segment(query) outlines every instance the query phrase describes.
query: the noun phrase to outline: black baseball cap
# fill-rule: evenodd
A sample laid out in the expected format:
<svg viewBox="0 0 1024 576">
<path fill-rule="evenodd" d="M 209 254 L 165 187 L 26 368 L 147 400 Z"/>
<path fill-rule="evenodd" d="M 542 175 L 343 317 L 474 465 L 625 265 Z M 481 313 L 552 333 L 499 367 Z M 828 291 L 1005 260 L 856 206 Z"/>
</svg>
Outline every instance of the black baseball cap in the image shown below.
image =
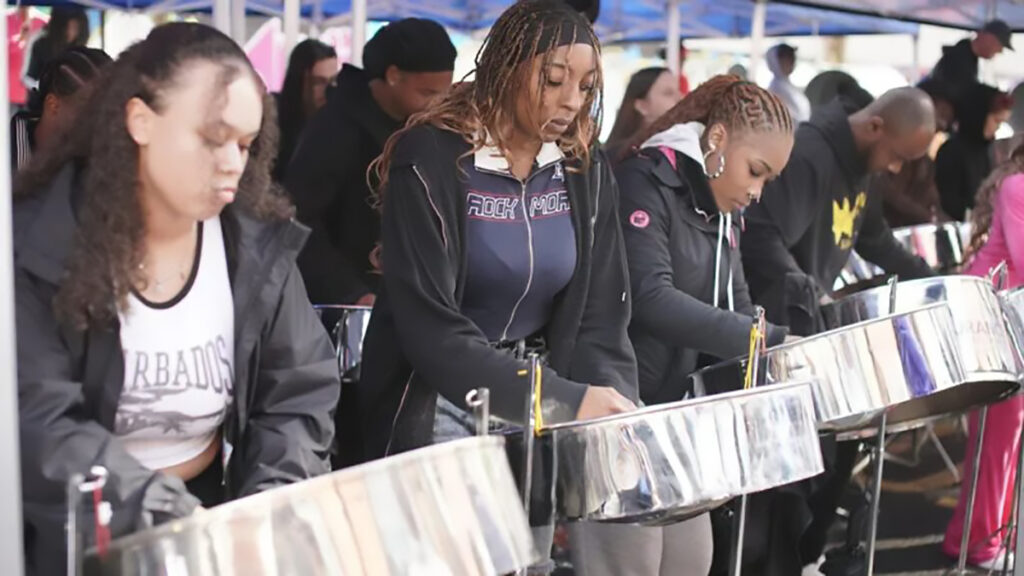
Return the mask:
<svg viewBox="0 0 1024 576">
<path fill-rule="evenodd" d="M 987 22 L 980 31 L 989 33 L 996 37 L 1004 48 L 1012 51 L 1014 50 L 1011 42 L 1012 36 L 1012 31 L 1006 22 L 997 19 Z"/>
</svg>

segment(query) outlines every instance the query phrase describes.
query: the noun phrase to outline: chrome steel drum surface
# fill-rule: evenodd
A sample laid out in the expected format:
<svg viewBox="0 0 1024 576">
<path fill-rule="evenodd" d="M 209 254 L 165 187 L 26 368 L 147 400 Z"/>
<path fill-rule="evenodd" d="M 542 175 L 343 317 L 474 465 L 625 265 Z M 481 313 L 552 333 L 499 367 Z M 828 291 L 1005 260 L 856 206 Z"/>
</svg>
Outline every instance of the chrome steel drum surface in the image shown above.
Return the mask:
<svg viewBox="0 0 1024 576">
<path fill-rule="evenodd" d="M 100 562 L 94 555 L 87 562 L 86 574 L 204 576 L 314 576 L 495 575 L 511 573 L 531 563 L 536 557 L 526 517 L 499 437 L 474 437 L 421 449 L 235 501 L 147 531 L 114 541 L 107 556 Z"/>
<path fill-rule="evenodd" d="M 1015 340 L 1016 348 L 1021 356 L 1024 357 L 1024 286 L 1023 286 L 998 293 L 1005 312 L 1008 325 Z"/>
<path fill-rule="evenodd" d="M 315 307 L 330 335 L 335 348 L 341 377 L 344 382 L 358 381 L 363 349 L 363 341 L 369 324 L 372 308 L 364 306 L 334 305 L 319 305 Z"/>
<path fill-rule="evenodd" d="M 545 430 L 555 445 L 557 457 L 558 510 L 563 519 L 658 524 L 678 521 L 713 508 L 734 497 L 802 480 L 822 472 L 822 463 L 809 384 L 793 383 L 644 408 L 630 414 L 556 426 Z"/>
<path fill-rule="evenodd" d="M 966 248 L 970 241 L 971 227 L 970 223 L 952 222 L 935 224 L 927 224 L 893 229 L 893 234 L 897 241 L 908 251 L 922 258 L 935 270 L 945 272 L 954 272 L 964 261 Z M 839 292 L 848 292 L 850 288 L 872 287 L 876 278 L 885 274 L 881 268 L 866 261 L 855 252 L 851 252 L 849 260 L 836 281 L 833 290 Z"/>
<path fill-rule="evenodd" d="M 881 414 L 888 411 L 888 424 L 912 423 L 934 415 L 964 409 L 960 386 L 966 379 L 959 352 L 953 315 L 945 303 L 929 306 L 912 312 L 859 323 L 768 349 L 761 361 L 760 381 L 765 383 L 811 380 L 817 421 L 822 432 L 835 432 L 844 437 L 866 437 L 875 433 Z M 747 363 L 745 357 L 718 364 L 692 374 L 691 379 L 698 394 L 712 394 L 741 387 Z M 1005 391 L 1005 384 L 999 384 L 996 389 Z"/>
<path fill-rule="evenodd" d="M 907 312 L 938 302 L 949 302 L 959 351 L 967 383 L 993 383 L 990 387 L 972 386 L 962 389 L 965 395 L 976 393 L 984 397 L 972 402 L 970 398 L 964 398 L 966 405 L 975 405 L 1003 389 L 1005 384 L 1014 384 L 1019 380 L 1020 368 L 1017 351 L 1004 315 L 1000 301 L 989 280 L 973 276 L 944 276 L 901 282 L 896 287 L 895 312 Z M 888 315 L 892 291 L 887 285 L 851 295 L 822 307 L 822 314 L 827 328 L 836 328 Z"/>
</svg>

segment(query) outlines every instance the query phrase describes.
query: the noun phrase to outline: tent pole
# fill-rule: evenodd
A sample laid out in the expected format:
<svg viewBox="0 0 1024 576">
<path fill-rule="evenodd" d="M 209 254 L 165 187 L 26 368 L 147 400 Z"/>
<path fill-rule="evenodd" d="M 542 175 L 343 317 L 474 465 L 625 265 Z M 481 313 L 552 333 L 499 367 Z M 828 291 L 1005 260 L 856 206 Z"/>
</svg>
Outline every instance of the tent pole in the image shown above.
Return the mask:
<svg viewBox="0 0 1024 576">
<path fill-rule="evenodd" d="M 920 35 L 915 33 L 912 37 L 913 52 L 912 59 L 913 72 L 910 79 L 912 83 L 916 84 L 920 81 L 922 74 L 920 64 Z"/>
<path fill-rule="evenodd" d="M 213 0 L 212 13 L 213 24 L 216 29 L 227 35 L 231 36 L 231 0 Z"/>
<path fill-rule="evenodd" d="M 284 0 L 283 26 L 285 38 L 285 51 L 287 60 L 298 41 L 300 16 L 300 0 Z"/>
<path fill-rule="evenodd" d="M 350 36 L 351 42 L 351 64 L 362 67 L 362 60 L 363 48 L 366 41 L 367 5 L 367 0 L 352 0 L 351 6 L 352 14 L 351 32 Z"/>
<path fill-rule="evenodd" d="M 763 58 L 763 49 L 762 47 L 765 34 L 766 8 L 766 0 L 757 0 L 754 5 L 752 20 L 751 35 L 751 44 L 750 65 L 748 73 L 750 79 L 756 83 L 757 75 L 759 69 Z"/>
<path fill-rule="evenodd" d="M 231 35 L 237 44 L 244 45 L 247 38 L 246 21 L 246 4 L 245 0 L 231 0 Z"/>
<path fill-rule="evenodd" d="M 677 77 L 680 73 L 680 43 L 681 27 L 680 0 L 668 0 L 666 7 L 668 14 L 668 26 L 666 38 L 666 54 L 667 66 Z"/>
<path fill-rule="evenodd" d="M 314 0 L 313 5 L 313 11 L 312 24 L 310 28 L 310 37 L 319 38 L 323 31 L 324 16 L 323 7 L 323 0 Z"/>
<path fill-rule="evenodd" d="M 0 558 L 5 558 L 5 571 L 14 576 L 23 576 L 22 517 L 21 502 L 19 443 L 14 315 L 13 240 L 11 214 L 11 194 L 0 194 L 0 535 Z M 0 167 L 0 190 L 9 191 L 11 184 L 10 165 L 4 161 Z M 0 158 L 10 158 L 10 131 L 4 130 L 0 140 Z M 5 45 L 0 63 L 0 78 L 8 78 L 8 49 Z M 0 104 L 0 118 L 9 119 L 9 103 L 5 97 Z M 0 21 L 0 37 L 7 38 L 7 18 Z"/>
</svg>

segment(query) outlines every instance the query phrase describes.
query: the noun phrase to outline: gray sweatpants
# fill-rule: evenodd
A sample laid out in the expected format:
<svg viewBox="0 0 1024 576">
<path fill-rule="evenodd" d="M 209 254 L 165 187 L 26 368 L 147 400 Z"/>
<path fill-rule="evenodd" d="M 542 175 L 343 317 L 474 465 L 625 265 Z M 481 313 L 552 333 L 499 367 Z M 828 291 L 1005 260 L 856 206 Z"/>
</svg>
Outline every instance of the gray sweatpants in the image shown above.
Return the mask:
<svg viewBox="0 0 1024 576">
<path fill-rule="evenodd" d="M 573 564 L 577 576 L 708 576 L 712 562 L 713 544 L 710 518 L 707 513 L 686 521 L 665 527 L 647 527 L 617 524 L 579 523 L 569 525 L 570 545 Z"/>
</svg>

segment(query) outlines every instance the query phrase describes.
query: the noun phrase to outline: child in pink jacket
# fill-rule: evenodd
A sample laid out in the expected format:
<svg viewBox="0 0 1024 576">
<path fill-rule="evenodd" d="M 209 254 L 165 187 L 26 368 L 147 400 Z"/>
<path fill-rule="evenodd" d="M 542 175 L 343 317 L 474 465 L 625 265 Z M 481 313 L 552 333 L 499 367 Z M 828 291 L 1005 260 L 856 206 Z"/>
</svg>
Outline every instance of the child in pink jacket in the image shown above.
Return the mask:
<svg viewBox="0 0 1024 576">
<path fill-rule="evenodd" d="M 1024 396 L 1016 396 L 990 407 L 985 428 L 979 471 L 976 505 L 971 527 L 968 556 L 969 563 L 987 569 L 1003 567 L 1001 542 L 1006 537 L 1003 529 L 1008 523 L 1021 430 L 1024 419 Z M 1009 288 L 1024 285 L 1024 144 L 1018 144 L 1008 161 L 995 169 L 978 191 L 973 219 L 974 228 L 971 248 L 977 250 L 967 269 L 967 274 L 983 276 L 1002 261 L 1007 263 Z M 964 526 L 969 480 L 962 483 L 960 498 L 945 536 L 944 551 L 951 556 L 958 557 Z M 972 478 L 971 464 L 977 431 L 977 413 L 970 417 L 970 435 L 965 463 L 964 479 Z M 1010 566 L 1014 563 L 1011 553 Z"/>
</svg>

